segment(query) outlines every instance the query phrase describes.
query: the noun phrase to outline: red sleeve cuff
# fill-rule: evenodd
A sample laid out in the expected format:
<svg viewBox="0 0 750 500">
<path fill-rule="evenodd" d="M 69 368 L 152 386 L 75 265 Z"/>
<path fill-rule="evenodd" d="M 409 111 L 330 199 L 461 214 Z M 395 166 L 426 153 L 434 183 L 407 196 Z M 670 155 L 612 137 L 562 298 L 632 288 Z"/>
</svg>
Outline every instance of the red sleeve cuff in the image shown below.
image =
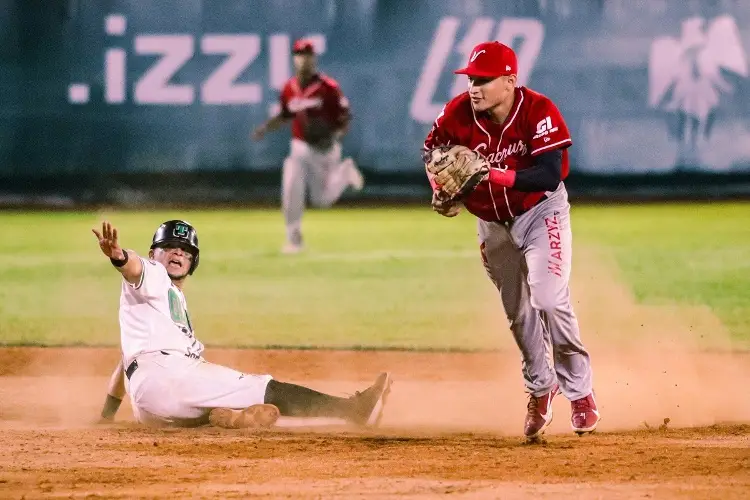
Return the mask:
<svg viewBox="0 0 750 500">
<path fill-rule="evenodd" d="M 497 185 L 508 188 L 512 188 L 515 183 L 516 177 L 516 171 L 512 170 L 504 170 L 490 169 L 489 180 L 490 184 Z"/>
</svg>

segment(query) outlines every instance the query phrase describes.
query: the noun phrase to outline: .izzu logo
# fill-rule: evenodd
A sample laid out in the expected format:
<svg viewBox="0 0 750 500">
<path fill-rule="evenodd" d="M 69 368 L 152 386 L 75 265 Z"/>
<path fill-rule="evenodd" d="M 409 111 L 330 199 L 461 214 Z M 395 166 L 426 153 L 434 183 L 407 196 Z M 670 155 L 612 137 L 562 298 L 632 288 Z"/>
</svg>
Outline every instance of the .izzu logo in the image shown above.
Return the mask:
<svg viewBox="0 0 750 500">
<path fill-rule="evenodd" d="M 263 88 L 259 82 L 239 82 L 240 77 L 261 55 L 262 36 L 256 33 L 230 34 L 205 34 L 199 37 L 188 34 L 138 34 L 133 37 L 133 51 L 136 56 L 158 57 L 156 61 L 132 83 L 132 99 L 137 105 L 190 105 L 197 101 L 203 104 L 222 105 L 258 104 L 263 102 Z M 116 105 L 125 103 L 128 97 L 127 65 L 128 57 L 134 57 L 124 47 L 110 47 L 104 53 L 104 99 L 106 103 Z M 267 36 L 269 87 L 279 91 L 291 75 L 291 37 L 283 32 Z M 172 78 L 196 56 L 196 46 L 202 55 L 213 56 L 226 56 L 200 84 L 182 83 L 172 83 Z M 112 37 L 123 37 L 127 28 L 127 17 L 113 13 L 105 18 L 105 33 Z M 90 100 L 90 86 L 86 83 L 71 83 L 68 88 L 68 101 L 73 104 L 87 104 Z M 318 53 L 325 52 L 326 38 L 321 34 L 312 34 L 305 37 L 313 41 Z"/>
</svg>

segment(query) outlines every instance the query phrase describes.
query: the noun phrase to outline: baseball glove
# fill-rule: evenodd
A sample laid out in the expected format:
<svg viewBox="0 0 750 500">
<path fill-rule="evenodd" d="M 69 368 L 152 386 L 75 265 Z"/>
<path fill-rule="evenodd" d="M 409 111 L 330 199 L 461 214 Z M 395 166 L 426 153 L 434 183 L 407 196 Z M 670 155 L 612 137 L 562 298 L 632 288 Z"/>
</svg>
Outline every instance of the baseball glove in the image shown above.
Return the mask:
<svg viewBox="0 0 750 500">
<path fill-rule="evenodd" d="M 305 124 L 303 133 L 306 142 L 316 149 L 326 151 L 331 148 L 335 140 L 335 131 L 328 122 L 321 118 L 309 118 Z"/>
<path fill-rule="evenodd" d="M 489 173 L 489 164 L 481 154 L 462 145 L 440 146 L 427 152 L 425 157 L 426 169 L 438 186 L 441 193 L 450 200 L 455 200 L 472 191 Z"/>
</svg>

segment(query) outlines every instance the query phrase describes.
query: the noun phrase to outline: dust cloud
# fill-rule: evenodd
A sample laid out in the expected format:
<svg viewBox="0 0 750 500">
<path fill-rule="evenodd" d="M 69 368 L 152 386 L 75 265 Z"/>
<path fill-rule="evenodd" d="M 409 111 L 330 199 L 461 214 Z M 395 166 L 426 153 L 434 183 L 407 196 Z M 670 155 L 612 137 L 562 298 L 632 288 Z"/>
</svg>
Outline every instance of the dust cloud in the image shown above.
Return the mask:
<svg viewBox="0 0 750 500">
<path fill-rule="evenodd" d="M 585 343 L 591 354 L 597 402 L 603 418 L 600 432 L 658 426 L 668 417 L 672 427 L 700 426 L 723 422 L 750 422 L 750 401 L 741 393 L 750 383 L 750 353 L 732 352 L 730 336 L 708 308 L 638 304 L 617 273 L 615 264 L 590 250 L 577 254 L 571 288 Z M 489 291 L 487 315 L 468 327 L 498 331 L 500 351 L 477 353 L 444 353 L 308 351 L 208 349 L 206 359 L 249 373 L 270 373 L 280 380 L 297 383 L 344 397 L 366 388 L 381 370 L 392 371 L 395 380 L 382 425 L 406 433 L 487 431 L 503 435 L 521 435 L 527 401 L 520 372 L 520 358 L 495 294 Z M 118 350 L 89 348 L 0 348 L 0 429 L 36 426 L 65 427 L 94 426 L 106 392 L 108 377 L 119 357 Z M 546 434 L 570 433 L 570 405 L 561 394 L 554 403 L 555 419 Z M 119 421 L 133 421 L 127 398 L 117 417 Z"/>
</svg>

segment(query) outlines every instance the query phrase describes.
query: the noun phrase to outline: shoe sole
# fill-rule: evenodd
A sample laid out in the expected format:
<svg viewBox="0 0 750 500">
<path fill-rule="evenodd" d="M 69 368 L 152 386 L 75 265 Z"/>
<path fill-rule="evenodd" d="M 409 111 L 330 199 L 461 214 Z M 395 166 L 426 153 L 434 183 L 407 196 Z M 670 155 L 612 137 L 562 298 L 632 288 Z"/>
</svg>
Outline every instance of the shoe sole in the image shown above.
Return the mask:
<svg viewBox="0 0 750 500">
<path fill-rule="evenodd" d="M 585 428 L 578 428 L 572 427 L 574 432 L 580 436 L 581 436 L 587 433 L 593 433 L 596 429 L 601 420 L 601 417 L 599 416 L 595 424 L 592 426 Z"/>
<path fill-rule="evenodd" d="M 378 427 L 382 419 L 384 408 L 391 390 L 392 380 L 390 373 L 385 373 L 385 379 L 383 383 L 383 389 L 371 413 L 366 422 L 366 425 L 372 427 Z"/>
<path fill-rule="evenodd" d="M 229 429 L 264 428 L 270 427 L 274 425 L 280 416 L 279 410 L 276 406 L 268 404 L 254 405 L 242 410 L 238 410 L 227 408 L 217 408 L 212 410 L 209 414 L 209 421 L 212 426 Z"/>
<path fill-rule="evenodd" d="M 550 417 L 542 427 L 535 433 L 531 435 L 526 435 L 527 440 L 536 440 L 540 438 L 552 422 L 553 418 L 553 414 L 551 410 L 550 411 Z"/>
</svg>

